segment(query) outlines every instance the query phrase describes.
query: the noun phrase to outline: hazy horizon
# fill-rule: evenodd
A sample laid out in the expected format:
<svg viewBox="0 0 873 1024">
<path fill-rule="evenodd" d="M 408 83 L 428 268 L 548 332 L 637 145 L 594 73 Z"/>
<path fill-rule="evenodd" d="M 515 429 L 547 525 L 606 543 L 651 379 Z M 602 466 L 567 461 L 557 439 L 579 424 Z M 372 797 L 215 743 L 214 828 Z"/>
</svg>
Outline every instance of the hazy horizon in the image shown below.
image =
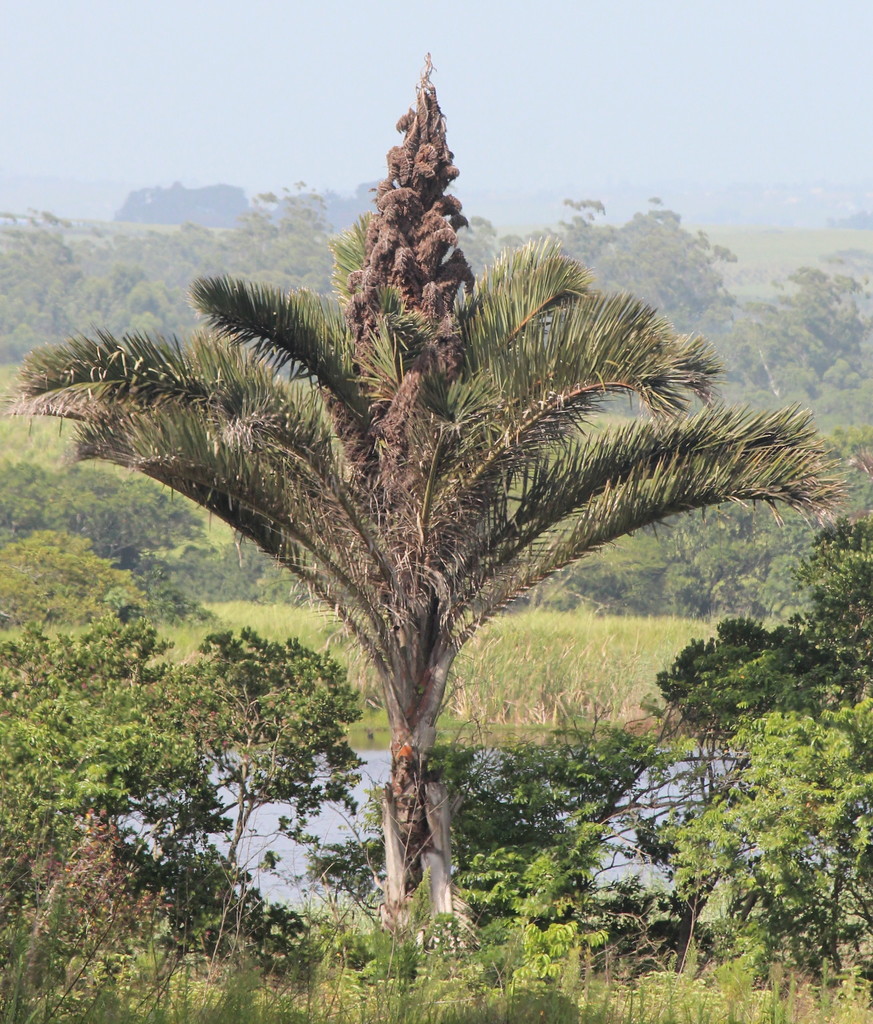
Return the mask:
<svg viewBox="0 0 873 1024">
<path fill-rule="evenodd" d="M 873 94 L 868 52 L 873 7 L 843 0 L 827 5 L 811 0 L 738 1 L 730 5 L 692 5 L 676 0 L 654 5 L 638 0 L 574 7 L 550 0 L 534 5 L 480 0 L 474 8 L 449 0 L 439 8 L 381 0 L 365 7 L 334 1 L 314 7 L 253 0 L 243 13 L 231 0 L 154 0 L 147 9 L 94 0 L 73 7 L 56 0 L 37 0 L 7 16 L 1 78 L 6 107 L 0 181 L 51 179 L 90 186 L 110 182 L 129 189 L 181 182 L 190 188 L 219 182 L 242 186 L 249 194 L 302 182 L 343 193 L 383 174 L 385 150 L 397 140 L 393 124 L 411 103 L 425 52 L 433 53 L 435 82 L 460 171 L 459 195 L 591 195 L 606 188 L 717 187 L 737 184 L 823 183 L 864 188 L 873 180 L 873 138 L 865 128 Z"/>
</svg>

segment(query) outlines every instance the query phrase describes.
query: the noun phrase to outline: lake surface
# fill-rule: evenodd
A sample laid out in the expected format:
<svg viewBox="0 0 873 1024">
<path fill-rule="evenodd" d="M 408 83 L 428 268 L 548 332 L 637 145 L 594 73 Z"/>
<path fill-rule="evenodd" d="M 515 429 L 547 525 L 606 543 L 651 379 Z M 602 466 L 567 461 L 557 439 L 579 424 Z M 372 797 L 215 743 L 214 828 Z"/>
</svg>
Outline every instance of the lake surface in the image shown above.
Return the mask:
<svg viewBox="0 0 873 1024">
<path fill-rule="evenodd" d="M 278 832 L 279 817 L 287 813 L 287 804 L 269 804 L 258 809 L 253 816 L 253 827 L 251 833 L 243 842 L 240 849 L 240 862 L 253 876 L 262 893 L 273 901 L 296 901 L 305 896 L 311 884 L 301 877 L 306 873 L 306 849 Z M 353 795 L 361 814 L 368 797 L 368 791 L 387 782 L 390 771 L 390 752 L 386 750 L 356 751 L 363 764 L 361 768 L 361 782 L 354 788 Z M 307 830 L 324 842 L 340 842 L 351 835 L 348 811 L 341 806 L 326 804 L 318 817 L 310 820 Z M 261 871 L 258 867 L 267 851 L 274 851 L 281 859 L 274 871 Z M 216 835 L 213 840 L 219 849 L 226 851 L 228 844 L 224 837 Z"/>
<path fill-rule="evenodd" d="M 278 832 L 279 817 L 287 813 L 287 804 L 270 804 L 262 807 L 253 816 L 253 832 L 241 843 L 240 862 L 252 875 L 260 891 L 271 900 L 296 902 L 304 899 L 313 886 L 305 877 L 307 866 L 307 849 Z M 631 830 L 622 837 L 615 837 L 604 855 L 604 863 L 598 875 L 602 883 L 634 872 L 648 883 L 661 877 L 659 870 L 640 862 L 635 855 L 635 836 Z M 362 817 L 370 789 L 385 785 L 390 775 L 390 751 L 384 750 L 355 751 L 362 762 L 360 782 L 352 792 Z M 355 822 L 343 807 L 327 803 L 318 817 L 310 820 L 307 830 L 323 842 L 342 842 L 352 835 Z M 669 778 L 654 791 L 659 801 L 667 801 L 681 794 Z M 280 859 L 275 870 L 262 870 L 258 867 L 267 851 L 273 851 Z M 213 840 L 219 849 L 226 850 L 228 845 L 224 837 L 216 835 Z M 687 769 L 689 763 L 681 762 L 676 767 L 678 772 Z"/>
</svg>

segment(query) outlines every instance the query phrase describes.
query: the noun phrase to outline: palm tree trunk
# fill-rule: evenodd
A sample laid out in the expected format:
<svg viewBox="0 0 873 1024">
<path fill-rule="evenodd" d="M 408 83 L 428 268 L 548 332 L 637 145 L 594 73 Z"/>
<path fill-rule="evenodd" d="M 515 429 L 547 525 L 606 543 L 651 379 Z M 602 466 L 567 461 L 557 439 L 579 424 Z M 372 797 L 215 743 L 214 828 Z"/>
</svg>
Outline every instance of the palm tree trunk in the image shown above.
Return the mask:
<svg viewBox="0 0 873 1024">
<path fill-rule="evenodd" d="M 392 741 L 392 764 L 390 780 L 383 793 L 382 809 L 386 872 L 383 904 L 381 910 L 383 927 L 392 932 L 402 931 L 408 924 L 410 900 L 428 873 L 432 914 L 452 913 L 450 825 L 451 809 L 446 785 L 429 777 L 427 769 L 427 753 L 415 748 L 412 743 L 396 741 Z"/>
</svg>

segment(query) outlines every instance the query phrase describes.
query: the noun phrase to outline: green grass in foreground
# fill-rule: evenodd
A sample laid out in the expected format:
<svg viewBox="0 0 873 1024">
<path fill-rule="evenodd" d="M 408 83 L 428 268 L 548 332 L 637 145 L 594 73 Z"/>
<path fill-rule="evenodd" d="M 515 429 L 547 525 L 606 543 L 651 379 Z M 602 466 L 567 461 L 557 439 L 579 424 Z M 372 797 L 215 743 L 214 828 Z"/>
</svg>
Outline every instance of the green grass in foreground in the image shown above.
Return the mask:
<svg viewBox="0 0 873 1024">
<path fill-rule="evenodd" d="M 452 722 L 476 723 L 487 729 L 494 726 L 553 727 L 598 716 L 626 723 L 646 718 L 646 708 L 657 696 L 655 677 L 693 636 L 708 636 L 711 630 L 706 622 L 670 617 L 649 618 L 599 615 L 582 608 L 571 612 L 533 610 L 509 613 L 494 620 L 462 651 L 455 664 L 445 707 L 444 729 L 452 729 Z M 349 669 L 350 678 L 360 687 L 372 706 L 380 701 L 377 684 L 329 616 L 306 606 L 266 605 L 233 602 L 208 606 L 218 623 L 179 627 L 166 631 L 175 644 L 176 657 L 184 657 L 196 649 L 206 631 L 249 626 L 273 640 L 293 635 L 316 650 L 330 652 Z M 382 720 L 370 718 L 364 727 L 374 734 L 383 728 Z"/>
<path fill-rule="evenodd" d="M 784 975 L 776 967 L 768 984 L 758 985 L 743 970 L 730 963 L 701 978 L 662 970 L 644 975 L 632 983 L 611 982 L 569 966 L 556 980 L 523 985 L 486 985 L 476 971 L 455 973 L 447 962 L 403 978 L 404 967 L 428 954 L 399 953 L 387 977 L 370 977 L 353 969 L 318 971 L 303 984 L 264 980 L 256 972 L 214 973 L 208 979 L 182 971 L 164 982 L 126 987 L 123 977 L 112 978 L 90 997 L 57 1001 L 34 999 L 3 1007 L 7 1024 L 52 1020 L 98 1024 L 378 1024 L 690 1024 L 867 1024 L 871 1019 L 870 986 L 849 977 L 822 986 Z"/>
</svg>

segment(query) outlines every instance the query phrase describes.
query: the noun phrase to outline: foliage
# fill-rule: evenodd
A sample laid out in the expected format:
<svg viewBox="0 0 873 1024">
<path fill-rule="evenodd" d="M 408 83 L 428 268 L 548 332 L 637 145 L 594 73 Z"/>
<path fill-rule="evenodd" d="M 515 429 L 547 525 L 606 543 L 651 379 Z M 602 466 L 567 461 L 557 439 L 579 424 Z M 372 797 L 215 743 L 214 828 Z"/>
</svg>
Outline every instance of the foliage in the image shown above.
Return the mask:
<svg viewBox="0 0 873 1024">
<path fill-rule="evenodd" d="M 792 618 L 787 625 L 770 629 L 759 622 L 727 619 L 718 625 L 716 637 L 707 641 L 695 641 L 679 654 L 672 668 L 658 677 L 658 684 L 669 705 L 681 710 L 685 721 L 695 729 L 733 732 L 742 720 L 774 710 L 807 710 L 811 712 L 830 704 L 852 704 L 869 694 L 873 671 L 873 647 L 870 633 L 873 572 L 873 519 L 867 518 L 851 522 L 843 519 L 819 536 L 810 556 L 801 563 L 796 576 L 808 591 L 808 610 Z"/>
<path fill-rule="evenodd" d="M 731 376 L 754 403 L 765 406 L 788 400 L 814 402 L 819 414 L 835 417 L 839 423 L 867 421 L 864 409 L 870 401 L 870 349 L 871 320 L 862 313 L 858 302 L 866 296 L 860 283 L 845 275 L 829 275 L 816 268 L 802 267 L 788 277 L 784 292 L 776 302 L 747 305 L 744 316 L 737 320 L 723 344 Z"/>
<path fill-rule="evenodd" d="M 663 734 L 640 737 L 600 729 L 565 746 L 450 750 L 441 755 L 444 773 L 465 795 L 454 828 L 460 892 L 481 928 L 482 942 L 502 941 L 514 927 L 525 930 L 516 978 L 547 977 L 555 964 L 548 953 L 550 928 L 568 924 L 594 964 L 622 963 L 630 971 L 673 956 L 680 965 L 742 957 L 752 970 L 763 974 L 775 960 L 807 972 L 853 968 L 867 972 L 873 931 L 869 823 L 873 810 L 869 751 L 873 746 L 873 704 L 870 699 L 873 520 L 843 521 L 821 535 L 797 575 L 810 594 L 806 612 L 775 628 L 750 619 L 721 621 L 714 639 L 692 642 L 657 680 L 668 707 Z M 602 877 L 603 868 L 621 854 L 655 868 L 655 879 Z"/>
<path fill-rule="evenodd" d="M 28 351 L 48 338 L 63 338 L 75 325 L 68 306 L 82 278 L 82 271 L 77 265 L 73 251 L 55 230 L 5 231 L 0 234 L 0 348 L 5 362 L 17 361 Z"/>
<path fill-rule="evenodd" d="M 29 226 L 0 229 L 0 362 L 16 362 L 37 345 L 60 341 L 80 326 L 99 323 L 116 332 L 135 331 L 165 333 L 195 326 L 185 291 L 191 278 L 202 274 L 241 273 L 283 288 L 303 286 L 325 291 L 329 285 L 330 263 L 326 248 L 327 230 L 322 200 L 313 193 L 287 193 L 281 200 L 272 195 L 262 196 L 232 230 L 216 231 L 190 223 L 170 231 L 145 230 L 124 234 L 115 229 L 98 229 L 92 237 L 82 237 L 55 219 Z"/>
<path fill-rule="evenodd" d="M 458 865 L 458 882 L 478 914 L 512 916 L 525 904 L 527 917 L 561 918 L 561 899 L 567 900 L 567 908 L 583 905 L 592 892 L 592 870 L 599 865 L 610 820 L 616 818 L 637 783 L 657 758 L 651 737 L 636 737 L 615 728 L 578 736 L 575 742 L 543 746 L 531 743 L 512 744 L 498 748 L 454 747 L 439 750 L 439 767 L 460 797 L 460 808 L 454 820 L 454 844 Z M 530 871 L 530 880 L 542 875 L 546 862 L 562 863 L 560 883 L 553 877 L 549 883 L 553 891 L 542 899 L 540 913 L 535 910 L 537 900 L 530 888 L 506 892 L 506 865 L 498 866 L 502 858 L 523 873 Z M 556 885 L 563 886 L 563 897 L 558 898 Z M 497 884 L 492 892 L 489 877 Z"/>
<path fill-rule="evenodd" d="M 131 869 L 117 857 L 118 838 L 115 829 L 99 816 L 91 813 L 75 821 L 72 844 L 62 856 L 52 856 L 50 849 L 32 849 L 29 881 L 35 895 L 30 905 L 16 908 L 16 890 L 8 890 L 0 905 L 0 939 L 5 946 L 0 958 L 0 1007 L 5 1021 L 74 1020 L 93 1011 L 103 992 L 135 965 L 161 911 L 158 897 L 134 890 Z M 6 874 L 5 880 L 17 884 L 20 878 Z"/>
<path fill-rule="evenodd" d="M 745 724 L 733 738 L 747 759 L 739 784 L 678 830 L 677 882 L 680 888 L 698 885 L 701 871 L 710 876 L 717 869 L 722 915 L 711 925 L 718 939 L 748 956 L 759 970 L 776 959 L 815 972 L 825 964 L 838 971 L 851 963 L 868 970 L 873 920 L 869 911 L 873 885 L 869 832 L 873 803 L 873 772 L 869 754 L 873 737 L 873 705 L 866 701 L 815 716 L 776 711 Z"/>
<path fill-rule="evenodd" d="M 200 649 L 204 659 L 201 682 L 205 705 L 209 710 L 208 741 L 212 780 L 231 796 L 236 817 L 229 859 L 234 862 L 240 840 L 256 810 L 266 803 L 280 803 L 294 809 L 294 815 L 284 818 L 280 826 L 285 834 L 299 839 L 308 819 L 325 801 L 348 801 L 348 786 L 359 763 L 345 740 L 346 727 L 360 716 L 356 695 L 346 682 L 340 666 L 330 657 L 313 652 L 292 638 L 282 644 L 266 640 L 247 627 L 237 636 L 227 632 L 208 635 Z"/>
<path fill-rule="evenodd" d="M 596 224 L 594 215 L 605 212 L 602 204 L 590 201 L 567 201 L 567 205 L 576 211 L 569 222 L 562 223 L 559 234 L 567 252 L 595 270 L 599 286 L 607 290 L 627 292 L 638 296 L 665 313 L 682 330 L 711 331 L 720 329 L 729 318 L 734 300 L 726 290 L 718 264 L 737 259 L 729 250 L 712 244 L 703 232 L 692 233 L 682 228 L 679 214 L 662 207 L 659 200 L 653 198 L 651 209 L 645 213 L 639 212 L 628 222 L 619 226 Z"/>
<path fill-rule="evenodd" d="M 576 976 L 580 966 L 572 951 L 562 962 L 563 973 L 546 984 L 535 981 L 508 985 L 505 978 L 483 982 L 475 951 L 466 950 L 449 957 L 439 952 L 412 951 L 384 942 L 376 953 L 377 938 L 360 927 L 354 937 L 368 959 L 361 965 L 351 956 L 345 964 L 328 954 L 303 983 L 263 976 L 244 965 L 209 976 L 187 968 L 168 978 L 156 970 L 124 968 L 106 981 L 87 1006 L 88 1020 L 98 1024 L 139 1021 L 146 1015 L 157 1024 L 291 1024 L 349 1024 L 365 1020 L 374 1024 L 506 1024 L 511 1021 L 542 1021 L 551 1024 L 663 1024 L 691 1021 L 701 1024 L 862 1024 L 869 1019 L 869 988 L 864 982 L 847 973 L 822 986 L 774 967 L 770 978 L 760 984 L 742 964 L 734 963 L 717 972 L 700 977 L 661 970 L 633 982 L 587 973 L 581 982 Z M 317 920 L 313 929 L 327 954 L 351 937 L 347 931 L 331 942 L 330 934 L 340 931 Z M 81 1021 L 84 1005 L 59 1007 L 52 1020 Z M 414 978 L 403 975 L 413 954 L 417 962 Z M 23 1021 L 28 1008 L 18 1017 L 11 1016 L 7 1005 L 7 1021 Z"/>
<path fill-rule="evenodd" d="M 115 828 L 133 856 L 139 848 L 129 818 L 137 814 L 169 835 L 178 834 L 181 848 L 189 831 L 174 828 L 190 809 L 205 805 L 196 747 L 188 729 L 180 730 L 179 702 L 190 690 L 191 670 L 171 667 L 158 659 L 164 650 L 153 629 L 141 620 L 125 625 L 105 619 L 76 638 L 62 635 L 52 639 L 32 628 L 0 649 L 3 712 L 0 716 L 3 788 L 9 799 L 4 801 L 4 872 L 26 907 L 36 894 L 29 880 L 38 867 L 40 855 L 63 864 L 76 845 L 78 822 L 95 814 Z M 206 812 L 198 828 L 213 831 L 218 819 Z M 35 858 L 21 857 L 26 849 L 35 851 Z"/>
<path fill-rule="evenodd" d="M 873 608 L 873 518 L 868 517 L 851 522 L 843 519 L 820 537 L 811 556 L 802 563 L 798 571 L 798 581 L 809 591 L 811 608 L 804 621 L 804 627 L 812 642 L 831 663 L 830 686 L 846 701 L 852 702 L 868 695 L 873 671 L 873 634 L 871 630 L 871 612 Z"/>
<path fill-rule="evenodd" d="M 661 207 L 659 200 L 652 200 L 652 210 L 635 214 L 631 220 L 622 225 L 598 224 L 595 217 L 606 212 L 603 204 L 590 200 L 567 200 L 566 205 L 576 211 L 569 220 L 560 224 L 556 232 L 544 229 L 530 235 L 539 240 L 556 235 L 567 253 L 593 270 L 599 287 L 606 291 L 628 293 L 640 297 L 670 318 L 681 330 L 721 332 L 729 323 L 735 301 L 725 287 L 719 264 L 737 260 L 725 247 L 712 244 L 702 231 L 692 233 L 683 228 L 679 214 Z M 486 218 L 474 217 L 459 237 L 464 253 L 478 274 L 504 251 L 520 247 L 526 240 L 516 235 L 499 236 L 493 225 Z"/>
<path fill-rule="evenodd" d="M 759 969 L 776 955 L 807 971 L 828 963 L 837 970 L 848 961 L 865 965 L 873 921 L 867 917 L 869 877 L 865 823 L 871 804 L 866 750 L 871 740 L 870 694 L 873 665 L 870 637 L 873 549 L 873 520 L 842 521 L 818 539 L 811 555 L 802 563 L 797 576 L 809 592 L 808 610 L 775 629 L 750 620 L 721 622 L 714 640 L 692 642 L 658 681 L 666 701 L 697 742 L 701 771 L 696 801 L 685 793 L 672 820 L 660 828 L 670 851 L 677 888 L 697 918 L 710 906 L 697 935 L 713 954 L 747 953 Z"/>
<path fill-rule="evenodd" d="M 328 227 L 323 199 L 316 193 L 286 191 L 282 199 L 269 192 L 257 197 L 251 210 L 240 218 L 238 228 L 223 239 L 222 272 L 242 274 L 280 288 L 303 287 L 322 292 L 328 291 L 331 265 L 327 251 Z M 189 274 L 189 278 L 203 274 L 202 269 Z"/>
<path fill-rule="evenodd" d="M 764 714 L 776 708 L 809 707 L 816 703 L 815 695 L 808 689 L 797 686 L 797 675 L 812 652 L 801 639 L 795 624 L 768 629 L 758 621 L 747 619 L 729 619 L 718 622 L 715 636 L 707 640 L 693 640 L 677 657 L 670 670 L 659 674 L 658 683 L 668 707 L 681 714 L 683 723 L 699 737 L 710 735 L 731 736 L 742 720 Z"/>
<path fill-rule="evenodd" d="M 36 531 L 48 530 L 90 539 L 94 554 L 111 562 L 114 568 L 131 571 L 137 587 L 146 595 L 149 616 L 162 621 L 174 621 L 190 616 L 203 618 L 202 600 L 237 597 L 282 599 L 282 591 L 274 585 L 275 574 L 270 564 L 251 546 L 245 552 L 229 540 L 221 547 L 207 538 L 203 518 L 187 505 L 174 499 L 172 493 L 143 478 L 117 474 L 100 467 L 70 466 L 51 468 L 24 461 L 0 463 L 0 544 L 24 540 Z"/>
<path fill-rule="evenodd" d="M 800 608 L 791 570 L 815 536 L 815 526 L 798 515 L 789 515 L 780 521 L 768 511 L 734 504 L 694 517 L 678 517 L 655 529 L 643 530 L 605 551 L 597 561 L 571 567 L 532 596 L 532 602 L 549 608 L 570 609 L 582 603 L 606 613 L 637 615 L 679 615 L 707 620 L 720 616 L 783 617 Z"/>
<path fill-rule="evenodd" d="M 0 544 L 23 539 L 35 531 L 50 530 L 79 535 L 90 539 L 95 555 L 113 562 L 118 569 L 135 570 L 140 568 L 146 556 L 202 534 L 201 523 L 188 507 L 172 499 L 171 494 L 140 478 L 124 479 L 97 467 L 72 466 L 55 471 L 25 462 L 0 463 Z"/>
<path fill-rule="evenodd" d="M 797 514 L 778 518 L 766 511 L 734 503 L 694 517 L 679 517 L 651 530 L 643 530 L 603 552 L 597 561 L 571 567 L 530 596 L 534 605 L 566 610 L 584 604 L 607 613 L 662 616 L 669 614 L 709 619 L 721 616 L 785 619 L 805 609 L 805 596 L 796 586 L 795 568 L 816 539 L 815 525 Z M 873 509 L 873 483 L 865 465 L 865 452 L 873 447 L 873 432 L 868 426 L 837 429 L 827 442 L 836 456 L 850 469 L 842 513 L 855 518 Z"/>
<path fill-rule="evenodd" d="M 37 531 L 23 540 L 8 544 L 0 550 L 0 617 L 5 627 L 34 623 L 41 626 L 59 624 L 81 625 L 112 612 L 125 619 L 140 612 L 145 604 L 145 597 L 128 571 L 115 569 L 109 561 L 94 554 L 88 539 L 50 531 Z"/>
<path fill-rule="evenodd" d="M 282 801 L 287 811 L 284 828 L 297 835 L 324 798 L 346 799 L 357 761 L 343 739 L 345 727 L 358 711 L 334 663 L 294 644 L 268 643 L 249 630 L 239 640 L 228 633 L 210 638 L 199 661 L 176 666 L 163 658 L 167 647 L 145 621 L 122 625 L 107 619 L 78 636 L 49 637 L 33 629 L 0 647 L 0 776 L 4 791 L 0 853 L 4 898 L 0 929 L 10 941 L 23 922 L 35 923 L 47 896 L 83 849 L 83 832 L 99 823 L 100 849 L 110 876 L 124 877 L 125 890 L 116 895 L 135 903 L 141 896 L 155 903 L 151 918 L 140 922 L 176 949 L 200 948 L 212 953 L 243 944 L 265 960 L 284 949 L 300 924 L 296 914 L 265 904 L 252 885 L 239 849 L 252 828 L 251 810 L 268 801 Z M 134 929 L 130 942 L 148 942 L 148 934 Z M 217 836 L 224 836 L 225 854 L 216 847 Z"/>
</svg>

